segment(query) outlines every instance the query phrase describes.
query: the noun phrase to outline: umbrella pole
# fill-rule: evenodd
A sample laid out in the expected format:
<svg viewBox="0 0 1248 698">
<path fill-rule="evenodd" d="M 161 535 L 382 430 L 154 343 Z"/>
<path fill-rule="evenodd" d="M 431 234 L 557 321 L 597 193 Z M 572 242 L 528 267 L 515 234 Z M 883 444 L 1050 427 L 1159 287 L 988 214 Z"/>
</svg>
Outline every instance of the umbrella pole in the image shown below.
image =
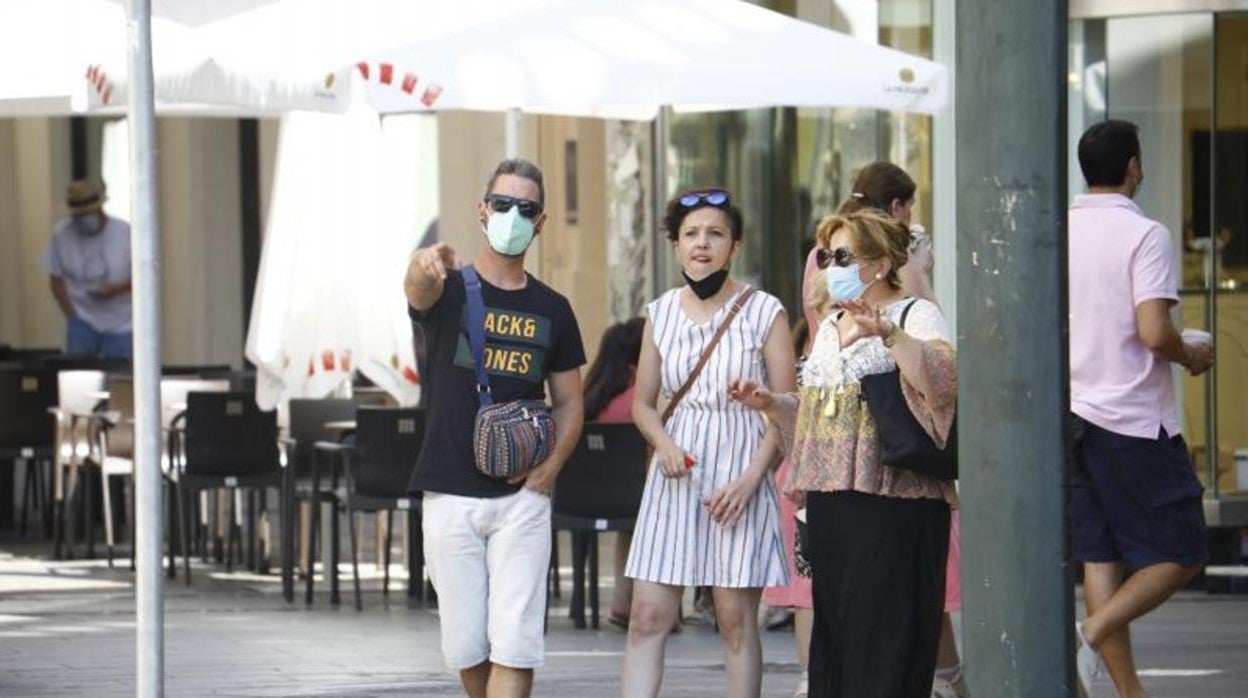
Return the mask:
<svg viewBox="0 0 1248 698">
<path fill-rule="evenodd" d="M 504 157 L 509 159 L 520 157 L 522 118 L 521 112 L 517 109 L 512 109 L 505 112 L 504 139 Z"/>
<path fill-rule="evenodd" d="M 163 575 L 161 556 L 163 535 L 159 381 L 161 354 L 160 260 L 153 75 L 151 55 L 151 0 L 128 0 L 129 64 L 132 85 L 128 99 L 131 173 L 133 178 L 132 215 L 132 280 L 134 353 L 136 526 L 136 693 L 143 698 L 163 696 Z"/>
</svg>

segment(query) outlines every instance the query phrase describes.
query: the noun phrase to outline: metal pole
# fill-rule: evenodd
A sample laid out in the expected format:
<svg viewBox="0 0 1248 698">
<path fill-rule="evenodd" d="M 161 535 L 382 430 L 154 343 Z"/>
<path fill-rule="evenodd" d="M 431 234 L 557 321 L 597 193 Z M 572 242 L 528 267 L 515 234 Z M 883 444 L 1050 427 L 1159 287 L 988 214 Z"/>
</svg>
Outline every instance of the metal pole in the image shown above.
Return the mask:
<svg viewBox="0 0 1248 698">
<path fill-rule="evenodd" d="M 151 56 L 151 0 L 130 0 L 128 5 L 129 63 L 132 86 L 128 98 L 132 183 L 132 277 L 134 349 L 136 524 L 136 626 L 137 632 L 136 673 L 137 695 L 144 698 L 163 696 L 163 576 L 161 557 L 163 534 L 159 388 L 161 353 L 160 254 L 157 203 L 157 177 L 153 75 Z"/>
<path fill-rule="evenodd" d="M 522 122 L 522 115 L 519 109 L 510 109 L 505 113 L 504 134 L 504 157 L 509 158 L 516 158 L 521 156 Z"/>
<path fill-rule="evenodd" d="M 1067 5 L 1065 0 L 966 0 L 957 7 L 957 124 L 960 134 L 956 156 L 958 207 L 959 429 L 963 526 L 963 628 L 970 694 L 987 696 L 1073 696 L 1073 592 L 1065 548 L 1064 473 L 1068 391 L 1066 232 Z"/>
<path fill-rule="evenodd" d="M 1208 293 L 1206 305 L 1206 325 L 1217 346 L 1218 336 L 1218 291 L 1220 279 L 1218 272 L 1220 255 L 1217 194 L 1218 140 L 1217 104 L 1218 96 L 1218 41 L 1216 16 L 1211 19 L 1213 35 L 1210 87 L 1214 102 L 1210 111 L 1211 121 L 1209 148 L 1209 251 L 1205 276 Z M 1206 396 L 1206 451 L 1211 498 L 1216 501 L 1220 499 L 1218 469 L 1220 457 L 1218 421 L 1219 417 L 1218 398 L 1218 368 L 1216 360 L 1205 376 Z"/>
</svg>

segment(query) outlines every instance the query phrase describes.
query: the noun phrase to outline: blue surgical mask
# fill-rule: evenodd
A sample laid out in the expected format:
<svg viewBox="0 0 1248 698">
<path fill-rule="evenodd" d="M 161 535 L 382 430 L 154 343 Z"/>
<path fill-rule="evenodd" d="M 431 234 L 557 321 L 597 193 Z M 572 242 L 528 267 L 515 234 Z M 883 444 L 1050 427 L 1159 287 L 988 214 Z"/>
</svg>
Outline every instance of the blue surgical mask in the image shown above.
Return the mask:
<svg viewBox="0 0 1248 698">
<path fill-rule="evenodd" d="M 857 300 L 864 294 L 870 285 L 861 281 L 858 264 L 853 264 L 845 267 L 833 266 L 828 267 L 825 273 L 827 289 L 832 300 L 837 303 Z"/>
<path fill-rule="evenodd" d="M 80 233 L 91 235 L 99 232 L 101 225 L 101 218 L 99 213 L 81 215 L 74 219 L 74 223 Z"/>
<path fill-rule="evenodd" d="M 490 216 L 485 230 L 489 244 L 493 250 L 502 255 L 513 257 L 522 255 L 531 243 L 535 235 L 535 227 L 533 221 L 520 215 L 519 206 L 513 206 L 505 212 L 493 212 Z"/>
</svg>

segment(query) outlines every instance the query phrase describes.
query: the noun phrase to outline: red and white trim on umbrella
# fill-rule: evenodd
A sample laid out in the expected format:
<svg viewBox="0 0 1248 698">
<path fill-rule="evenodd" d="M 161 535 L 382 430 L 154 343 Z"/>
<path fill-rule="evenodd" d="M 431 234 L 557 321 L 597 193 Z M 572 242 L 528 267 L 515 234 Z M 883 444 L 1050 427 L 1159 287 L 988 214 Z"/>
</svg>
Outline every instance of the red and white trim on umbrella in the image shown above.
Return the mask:
<svg viewBox="0 0 1248 698">
<path fill-rule="evenodd" d="M 406 71 L 396 85 L 395 80 L 395 70 L 392 63 L 383 63 L 371 64 L 363 61 L 356 64 L 356 69 L 364 81 L 372 81 L 398 89 L 407 95 L 415 97 L 419 81 L 418 75 Z M 426 108 L 431 108 L 440 96 L 443 90 L 442 86 L 435 84 L 429 84 L 420 93 L 419 100 Z"/>
<path fill-rule="evenodd" d="M 108 104 L 111 96 L 112 86 L 101 66 L 93 64 L 88 67 L 85 77 L 95 90 L 100 99 L 103 104 Z"/>
</svg>

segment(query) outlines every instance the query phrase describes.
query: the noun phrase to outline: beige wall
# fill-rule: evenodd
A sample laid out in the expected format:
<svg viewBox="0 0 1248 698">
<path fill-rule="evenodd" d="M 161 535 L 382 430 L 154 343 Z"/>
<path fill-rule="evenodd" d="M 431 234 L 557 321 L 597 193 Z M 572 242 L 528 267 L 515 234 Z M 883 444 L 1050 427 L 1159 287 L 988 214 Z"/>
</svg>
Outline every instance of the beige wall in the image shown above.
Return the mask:
<svg viewBox="0 0 1248 698">
<path fill-rule="evenodd" d="M 240 363 L 242 344 L 241 252 L 238 174 L 237 123 L 231 119 L 163 119 L 159 120 L 160 218 L 162 227 L 164 355 L 166 363 Z M 17 346 L 64 346 L 64 321 L 48 289 L 42 257 L 54 223 L 66 213 L 61 199 L 70 175 L 70 141 L 68 119 L 29 118 L 0 120 L 0 340 Z"/>
<path fill-rule="evenodd" d="M 589 361 L 596 355 L 598 342 L 609 321 L 609 276 L 607 266 L 607 236 L 605 122 L 601 120 L 546 117 L 540 120 L 538 156 L 546 182 L 547 194 L 546 209 L 548 216 L 539 257 L 543 280 L 568 297 L 577 316 Z M 575 223 L 569 218 L 566 143 L 576 141 L 576 180 L 578 210 Z"/>
<path fill-rule="evenodd" d="M 446 112 L 438 116 L 438 147 L 440 171 L 439 226 L 440 239 L 454 247 L 463 260 L 469 260 L 477 254 L 483 239 L 476 217 L 476 203 L 480 201 L 486 178 L 504 155 L 504 119 L 503 115 L 469 112 Z M 522 153 L 532 153 L 532 149 L 522 149 Z"/>
<path fill-rule="evenodd" d="M 238 178 L 238 126 L 234 119 L 163 119 L 159 121 L 160 157 L 160 216 L 162 225 L 164 356 L 168 363 L 221 363 L 240 364 L 242 351 L 241 221 Z"/>
<path fill-rule="evenodd" d="M 0 205 L 0 246 L 4 260 L 0 265 L 0 293 L 5 298 L 0 304 L 0 340 L 17 346 L 61 346 L 64 340 L 65 322 L 49 290 L 47 276 L 43 269 L 43 257 L 52 227 L 65 213 L 62 203 L 64 189 L 70 178 L 69 119 L 22 118 L 0 120 Z"/>
</svg>

